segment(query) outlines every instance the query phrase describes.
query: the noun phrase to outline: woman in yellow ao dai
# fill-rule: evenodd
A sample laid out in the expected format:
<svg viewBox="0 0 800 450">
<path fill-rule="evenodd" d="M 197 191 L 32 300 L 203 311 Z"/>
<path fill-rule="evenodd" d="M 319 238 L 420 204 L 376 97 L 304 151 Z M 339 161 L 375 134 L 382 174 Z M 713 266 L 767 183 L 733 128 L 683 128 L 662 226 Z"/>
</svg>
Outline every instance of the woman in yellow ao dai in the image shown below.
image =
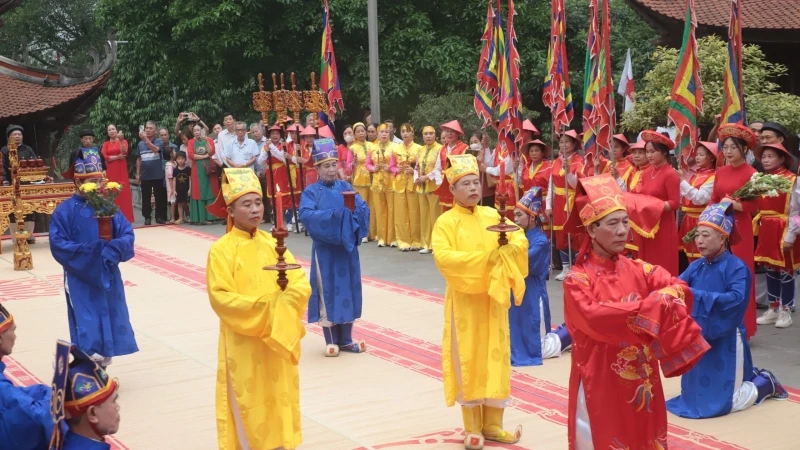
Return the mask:
<svg viewBox="0 0 800 450">
<path fill-rule="evenodd" d="M 368 157 L 366 164 L 367 169 L 372 173 L 372 182 L 371 189 L 374 199 L 374 209 L 370 210 L 376 217 L 378 246 L 383 247 L 389 245 L 393 247 L 397 246 L 394 223 L 394 206 L 393 177 L 390 171 L 390 162 L 392 157 L 398 150 L 398 145 L 391 142 L 391 138 L 387 124 L 382 124 L 378 131 L 378 143 Z"/>
<path fill-rule="evenodd" d="M 372 175 L 367 167 L 366 163 L 374 149 L 374 144 L 367 141 L 367 128 L 363 123 L 359 122 L 353 126 L 354 136 L 354 142 L 350 144 L 349 149 L 353 155 L 353 178 L 352 183 L 355 189 L 365 202 L 367 202 L 371 212 L 370 217 L 370 227 L 368 238 L 363 242 L 377 240 L 377 224 L 375 210 L 374 197 L 371 189 L 372 179 Z"/>
</svg>

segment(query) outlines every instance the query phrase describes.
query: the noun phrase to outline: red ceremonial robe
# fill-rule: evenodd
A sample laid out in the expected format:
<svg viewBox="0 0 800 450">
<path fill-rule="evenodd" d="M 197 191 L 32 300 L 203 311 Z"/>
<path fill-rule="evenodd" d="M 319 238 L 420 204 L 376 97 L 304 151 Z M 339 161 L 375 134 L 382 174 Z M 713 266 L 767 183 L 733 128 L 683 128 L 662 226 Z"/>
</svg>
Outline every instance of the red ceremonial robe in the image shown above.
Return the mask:
<svg viewBox="0 0 800 450">
<path fill-rule="evenodd" d="M 541 193 L 543 198 L 546 198 L 548 194 L 549 182 L 553 166 L 551 161 L 547 160 L 543 160 L 535 165 L 531 164 L 528 160 L 528 165 L 522 169 L 522 195 L 536 185 L 542 189 Z M 550 222 L 543 222 L 543 229 L 549 232 L 550 228 Z M 549 233 L 547 238 L 550 239 Z"/>
<path fill-rule="evenodd" d="M 677 173 L 666 161 L 660 167 L 650 166 L 641 174 L 642 184 L 639 193 L 651 196 L 668 203 L 670 207 L 670 211 L 664 209 L 658 229 L 653 231 L 653 238 L 643 238 L 639 240 L 639 249 L 638 258 L 653 265 L 657 265 L 667 270 L 674 276 L 679 276 L 678 252 L 677 248 L 678 242 L 678 233 L 675 212 L 679 206 L 680 200 L 680 179 Z"/>
<path fill-rule="evenodd" d="M 443 145 L 439 155 L 442 173 L 442 183 L 433 193 L 439 196 L 439 202 L 443 208 L 443 212 L 452 208 L 454 199 L 452 194 L 449 189 L 449 184 L 445 172 L 448 166 L 447 161 L 447 156 L 452 155 L 462 155 L 468 148 L 467 144 L 459 141 L 449 154 L 447 151 L 448 144 Z"/>
<path fill-rule="evenodd" d="M 270 142 L 266 142 L 264 150 L 269 154 L 268 161 L 272 169 L 271 174 L 269 167 L 265 168 L 264 175 L 266 179 L 267 193 L 268 198 L 273 198 L 273 183 L 277 186 L 283 199 L 283 208 L 290 208 L 299 207 L 299 197 L 301 193 L 297 178 L 297 166 L 288 160 L 290 169 L 288 171 L 285 163 L 273 157 L 269 150 Z M 280 150 L 289 152 L 290 159 L 294 152 L 294 143 L 288 143 L 285 148 L 281 145 L 276 145 Z M 291 190 L 289 184 L 289 171 L 291 171 L 292 176 L 291 183 Z M 294 199 L 290 198 L 290 190 L 295 194 Z M 274 176 L 274 180 L 270 180 L 270 176 Z"/>
<path fill-rule="evenodd" d="M 591 431 L 591 440 L 595 449 L 661 450 L 667 448 L 667 416 L 659 369 L 668 377 L 678 376 L 689 370 L 711 346 L 701 337 L 701 329 L 691 317 L 684 301 L 690 301 L 692 295 L 687 285 L 660 267 L 618 256 L 610 260 L 591 251 L 586 257 L 576 262 L 563 284 L 564 292 L 565 321 L 573 342 L 569 388 L 569 449 L 576 449 L 577 439 L 585 443 L 587 437 L 586 420 Z M 579 418 L 584 426 L 579 429 L 575 420 Z M 581 386 L 584 396 L 579 395 Z"/>
<path fill-rule="evenodd" d="M 735 225 L 741 238 L 737 243 L 731 246 L 732 253 L 743 261 L 750 269 L 752 278 L 755 279 L 754 266 L 754 238 L 752 224 L 752 219 L 758 210 L 758 200 L 741 201 L 743 211 L 734 211 Z M 731 195 L 747 183 L 756 170 L 747 163 L 743 163 L 736 167 L 728 164 L 717 169 L 710 204 L 718 203 L 727 196 Z M 751 289 L 749 305 L 744 320 L 748 338 L 755 336 L 756 332 L 755 283 L 751 283 Z"/>
<path fill-rule="evenodd" d="M 599 172 L 595 173 L 594 161 L 592 161 L 592 164 L 584 164 L 584 176 L 589 177 L 610 172 L 610 160 L 601 155 L 598 157 L 599 165 Z"/>
<path fill-rule="evenodd" d="M 559 157 L 555 159 L 552 167 L 551 176 L 553 187 L 552 212 L 553 218 L 553 226 L 556 242 L 556 248 L 564 251 L 568 250 L 568 235 L 562 231 L 568 218 L 567 209 L 567 193 L 569 197 L 569 212 L 574 207 L 575 197 L 575 189 L 571 187 L 567 190 L 566 174 L 568 173 L 563 166 L 563 159 Z M 569 173 L 577 175 L 582 174 L 584 166 L 584 158 L 576 152 L 569 157 Z M 577 251 L 580 247 L 580 237 L 576 236 L 572 236 L 571 248 Z"/>
<path fill-rule="evenodd" d="M 776 270 L 792 272 L 800 266 L 800 240 L 796 240 L 792 249 L 788 252 L 783 250 L 784 239 L 788 230 L 791 199 L 797 177 L 791 171 L 782 167 L 774 171 L 768 172 L 769 174 L 782 176 L 791 183 L 792 190 L 789 194 L 780 192 L 777 197 L 762 196 L 757 200 L 759 213 L 754 220 L 754 226 L 758 227 L 759 237 L 754 258 L 756 262 L 767 265 Z"/>
<path fill-rule="evenodd" d="M 687 197 L 683 197 L 681 201 L 681 208 L 684 214 L 679 231 L 679 248 L 684 251 L 690 263 L 691 262 L 701 257 L 693 240 L 685 244 L 682 239 L 692 230 L 696 227 L 699 221 L 699 216 L 705 209 L 707 205 L 699 206 L 694 204 L 691 199 Z M 708 182 L 715 180 L 716 168 L 702 168 L 695 173 L 688 182 L 694 189 L 699 189 Z"/>
<path fill-rule="evenodd" d="M 625 180 L 627 191 L 633 193 L 641 193 L 643 184 L 642 181 L 642 173 L 650 167 L 649 163 L 639 168 L 633 166 L 629 173 L 629 177 Z M 625 246 L 629 253 L 634 259 L 638 259 L 639 246 L 641 245 L 641 240 L 645 239 L 637 233 L 631 230 L 629 234 L 628 242 Z"/>
</svg>

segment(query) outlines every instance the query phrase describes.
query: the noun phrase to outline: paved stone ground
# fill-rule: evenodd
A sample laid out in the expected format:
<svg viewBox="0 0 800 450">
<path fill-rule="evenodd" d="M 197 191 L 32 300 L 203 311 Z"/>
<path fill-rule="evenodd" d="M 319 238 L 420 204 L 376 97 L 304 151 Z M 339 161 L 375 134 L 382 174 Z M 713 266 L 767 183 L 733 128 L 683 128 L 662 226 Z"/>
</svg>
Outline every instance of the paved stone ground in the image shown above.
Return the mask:
<svg viewBox="0 0 800 450">
<path fill-rule="evenodd" d="M 415 252 L 404 253 L 390 248 L 378 248 L 374 242 L 360 246 L 362 274 L 395 283 L 444 295 L 445 284 L 435 265 L 432 255 L 421 255 Z M 800 317 L 795 316 L 795 325 L 782 331 L 771 326 L 761 326 L 755 339 L 750 343 L 755 366 L 771 369 L 783 383 L 796 388 L 800 387 Z M 548 284 L 553 324 L 560 324 L 563 320 L 563 290 L 560 282 L 551 279 Z M 311 239 L 301 234 L 292 234 L 287 241 L 287 246 L 296 256 L 311 259 Z M 224 231 L 223 225 L 207 225 L 201 226 L 181 225 L 211 234 L 222 235 Z M 271 230 L 271 225 L 262 225 L 263 230 Z"/>
</svg>

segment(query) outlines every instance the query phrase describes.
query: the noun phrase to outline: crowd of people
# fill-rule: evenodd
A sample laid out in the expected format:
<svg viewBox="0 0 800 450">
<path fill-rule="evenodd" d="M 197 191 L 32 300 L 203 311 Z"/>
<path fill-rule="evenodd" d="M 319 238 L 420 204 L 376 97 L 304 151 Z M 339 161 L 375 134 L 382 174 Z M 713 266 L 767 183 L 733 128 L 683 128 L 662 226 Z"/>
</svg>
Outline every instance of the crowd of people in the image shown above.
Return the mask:
<svg viewBox="0 0 800 450">
<path fill-rule="evenodd" d="M 776 122 L 717 125 L 687 164 L 673 169 L 675 144 L 668 135 L 646 129 L 632 145 L 624 135 L 614 135 L 611 155 L 582 155 L 582 135 L 571 129 L 558 135 L 558 154 L 537 137 L 538 129 L 526 120 L 518 153 L 501 145 L 492 148 L 483 131 L 466 136 L 457 120 L 438 126 L 423 127 L 421 146 L 410 123 L 401 125 L 398 139 L 391 121 L 342 127 L 342 144 L 337 144 L 329 127 L 316 127 L 313 115 L 303 128 L 286 119 L 265 130 L 261 122 L 248 126 L 228 113 L 209 138 L 207 126 L 193 113 L 181 113 L 176 126 L 182 145 L 169 145 L 169 132 L 148 121 L 140 130 L 135 173 L 145 198 L 154 197 L 156 223 L 167 223 L 167 204 L 177 205 L 172 217 L 198 224 L 225 220 L 227 233 L 211 247 L 208 262 L 208 295 L 221 327 L 220 375 L 217 379 L 217 420 L 220 448 L 295 448 L 301 441 L 298 366 L 304 318 L 323 327 L 326 357 L 365 352 L 367 343 L 353 339 L 353 329 L 362 312 L 359 246 L 374 240 L 378 246 L 431 254 L 446 283 L 443 372 L 447 404 L 461 404 L 466 449 L 482 449 L 486 440 L 516 444 L 523 430 L 506 431 L 502 415 L 510 400 L 510 367 L 537 365 L 572 348 L 569 406 L 571 448 L 666 446 L 666 412 L 693 419 L 722 416 L 787 394 L 772 372 L 754 367 L 748 344 L 758 325 L 791 326 L 800 206 L 793 158 L 783 145 L 788 133 Z M 113 239 L 101 239 L 82 187 L 126 177 L 127 141 L 113 125 L 108 125 L 108 141 L 96 148 L 92 129 L 81 132 L 81 147 L 72 153 L 66 177 L 75 181 L 76 195 L 57 207 L 50 224 L 50 251 L 64 270 L 71 343 L 58 342 L 56 356 L 73 361 L 55 382 L 66 397 L 46 411 L 51 395 L 47 388 L 21 389 L 0 376 L 0 438 L 33 449 L 53 435 L 67 448 L 83 448 L 118 430 L 117 383 L 105 373 L 113 358 L 139 351 L 128 313 L 119 264 L 134 257 L 134 238 L 129 195 L 112 221 Z M 295 269 L 283 281 L 262 268 L 276 263 L 275 239 L 258 227 L 264 221 L 307 232 L 313 241 L 310 277 Z M 547 283 L 553 246 L 562 265 L 565 322 L 552 330 Z M 736 194 L 759 171 L 786 179 L 790 188 L 747 199 Z M 10 355 L 16 338 L 13 316 L 0 305 L 0 357 Z M 520 227 L 503 243 L 487 228 L 501 221 L 497 209 L 502 198 L 508 198 L 507 215 Z M 765 268 L 768 309 L 756 320 L 756 263 Z M 659 373 L 682 377 L 680 395 L 666 402 Z M 230 360 L 237 361 L 237 371 L 253 377 L 231 377 Z M 20 130 L 10 127 L 8 135 L 22 143 Z M 28 427 L 32 432 L 21 439 L 14 427 Z M 142 202 L 146 224 L 152 212 L 149 202 Z M 681 252 L 688 263 L 681 274 Z"/>
</svg>

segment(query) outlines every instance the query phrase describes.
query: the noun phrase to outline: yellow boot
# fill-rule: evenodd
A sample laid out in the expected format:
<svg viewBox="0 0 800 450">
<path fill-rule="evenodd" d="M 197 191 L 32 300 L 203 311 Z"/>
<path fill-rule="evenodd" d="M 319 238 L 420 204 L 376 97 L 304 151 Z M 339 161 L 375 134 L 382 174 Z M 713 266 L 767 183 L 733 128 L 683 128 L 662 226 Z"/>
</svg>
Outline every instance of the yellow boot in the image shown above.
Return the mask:
<svg viewBox="0 0 800 450">
<path fill-rule="evenodd" d="M 482 425 L 482 419 L 481 406 L 467 407 L 469 406 L 462 406 L 462 414 L 466 436 L 464 441 L 465 449 L 470 450 L 482 450 L 484 446 L 484 438 L 481 433 Z"/>
<path fill-rule="evenodd" d="M 503 418 L 504 408 L 496 408 L 483 405 L 483 422 L 482 433 L 486 440 L 494 441 L 509 444 L 516 444 L 521 439 L 522 427 L 518 426 L 514 433 L 508 432 L 503 429 Z"/>
</svg>

